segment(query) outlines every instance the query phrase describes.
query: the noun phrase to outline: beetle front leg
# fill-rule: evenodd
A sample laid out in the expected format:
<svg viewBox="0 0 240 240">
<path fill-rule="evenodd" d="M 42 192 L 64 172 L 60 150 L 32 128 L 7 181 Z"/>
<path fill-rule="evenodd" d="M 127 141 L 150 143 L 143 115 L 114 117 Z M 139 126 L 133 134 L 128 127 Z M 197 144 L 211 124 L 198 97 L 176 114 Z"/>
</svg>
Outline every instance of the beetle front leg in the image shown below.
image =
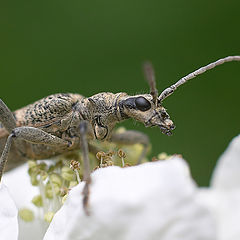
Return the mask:
<svg viewBox="0 0 240 240">
<path fill-rule="evenodd" d="M 137 164 L 140 164 L 144 157 L 146 156 L 148 147 L 150 144 L 148 136 L 141 132 L 132 130 L 128 130 L 122 133 L 113 133 L 110 139 L 111 142 L 118 143 L 122 144 L 131 145 L 138 143 L 142 144 L 143 145 L 143 149 L 141 154 L 138 160 Z"/>
<path fill-rule="evenodd" d="M 89 186 L 91 182 L 90 171 L 89 152 L 88 148 L 88 144 L 86 136 L 87 132 L 87 122 L 83 121 L 80 124 L 79 129 L 80 127 L 80 136 L 82 155 L 84 164 L 83 179 L 85 182 L 85 184 L 83 190 L 83 207 L 86 214 L 86 215 L 90 215 L 88 207 L 89 195 Z"/>
<path fill-rule="evenodd" d="M 9 135 L 5 146 L 0 159 L 0 182 L 5 167 L 10 149 L 12 142 L 13 138 L 18 139 L 24 140 L 31 143 L 38 144 L 43 144 L 53 146 L 66 147 L 70 146 L 70 142 L 64 140 L 55 136 L 45 132 L 40 129 L 32 127 L 19 127 L 14 129 L 13 129 L 12 133 Z"/>
<path fill-rule="evenodd" d="M 11 133 L 11 132 L 15 127 L 16 129 L 16 121 L 12 113 L 3 101 L 0 98 L 0 121 L 3 125 L 6 130 L 10 133 Z"/>
</svg>

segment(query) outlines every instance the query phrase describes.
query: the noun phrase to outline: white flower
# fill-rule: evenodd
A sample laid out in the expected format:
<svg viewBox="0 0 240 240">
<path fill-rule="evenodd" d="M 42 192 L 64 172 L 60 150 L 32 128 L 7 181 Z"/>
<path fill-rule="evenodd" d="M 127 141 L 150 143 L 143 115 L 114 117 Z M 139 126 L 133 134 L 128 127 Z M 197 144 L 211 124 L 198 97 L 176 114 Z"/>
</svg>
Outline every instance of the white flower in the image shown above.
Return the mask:
<svg viewBox="0 0 240 240">
<path fill-rule="evenodd" d="M 211 181 L 210 188 L 202 190 L 199 194 L 199 201 L 201 201 L 211 210 L 217 224 L 217 240 L 240 240 L 240 228 L 239 224 L 240 220 L 240 134 L 238 137 L 234 138 L 227 149 L 224 153 L 220 158 L 214 171 Z"/>
<path fill-rule="evenodd" d="M 3 240 L 9 240 L 9 239 L 13 240 L 17 239 L 18 235 L 18 231 L 17 214 L 17 209 L 11 197 L 10 196 L 6 186 L 4 184 L 0 183 L 0 239 Z"/>
<path fill-rule="evenodd" d="M 28 168 L 27 163 L 21 166 L 11 171 L 12 172 L 5 173 L 2 180 L 8 188 L 11 195 L 16 205 L 19 210 L 25 208 L 33 212 L 35 216 L 33 221 L 29 222 L 24 221 L 18 216 L 19 233 L 18 240 L 39 240 L 43 239 L 43 237 L 47 228 L 47 224 L 43 220 L 36 217 L 38 214 L 38 209 L 34 207 L 31 203 L 32 198 L 38 193 L 37 189 L 31 185 L 28 173 L 27 174 Z M 7 240 L 13 240 L 10 236 Z M 0 230 L 0 239 L 2 239 L 1 232 Z M 2 197 L 0 193 L 0 200 Z"/>
<path fill-rule="evenodd" d="M 95 171 L 92 175 L 93 182 L 91 187 L 90 204 L 91 216 L 86 216 L 82 208 L 82 193 L 83 184 L 79 185 L 72 190 L 66 202 L 59 212 L 57 212 L 45 236 L 44 240 L 50 240 L 57 239 L 61 240 L 100 239 L 130 240 L 139 239 L 143 240 L 166 239 L 172 240 L 176 239 L 194 240 L 211 239 L 215 239 L 215 228 L 209 211 L 196 202 L 196 194 L 197 188 L 189 175 L 189 170 L 186 162 L 178 157 L 174 157 L 173 159 L 151 163 L 146 163 L 139 166 L 126 168 L 112 167 Z"/>
<path fill-rule="evenodd" d="M 19 219 L 19 240 L 42 239 L 45 232 L 44 240 L 60 240 L 101 239 L 127 240 L 138 239 L 143 240 L 148 239 L 152 240 L 156 239 L 167 240 L 181 239 L 188 240 L 236 240 L 240 239 L 240 229 L 238 225 L 240 221 L 240 136 L 233 140 L 228 149 L 219 160 L 213 175 L 210 188 L 198 188 L 189 173 L 189 168 L 185 161 L 178 156 L 173 157 L 167 160 L 147 163 L 137 166 L 124 168 L 116 167 L 109 167 L 95 171 L 92 175 L 92 180 L 89 204 L 90 216 L 85 215 L 82 205 L 82 191 L 84 183 L 81 183 L 70 191 L 66 201 L 62 207 L 55 215 L 47 231 L 43 219 L 36 218 L 33 222 L 26 223 Z M 27 207 L 37 214 L 36 208 L 30 203 L 32 198 L 37 193 L 33 193 L 34 187 L 31 186 L 27 173 L 27 167 L 24 166 L 4 175 L 3 181 L 7 186 L 18 208 Z M 0 239 L 4 239 L 3 234 L 9 239 L 16 239 L 17 231 L 16 209 L 5 188 L 0 185 Z M 5 224 L 8 220 L 9 224 Z"/>
</svg>

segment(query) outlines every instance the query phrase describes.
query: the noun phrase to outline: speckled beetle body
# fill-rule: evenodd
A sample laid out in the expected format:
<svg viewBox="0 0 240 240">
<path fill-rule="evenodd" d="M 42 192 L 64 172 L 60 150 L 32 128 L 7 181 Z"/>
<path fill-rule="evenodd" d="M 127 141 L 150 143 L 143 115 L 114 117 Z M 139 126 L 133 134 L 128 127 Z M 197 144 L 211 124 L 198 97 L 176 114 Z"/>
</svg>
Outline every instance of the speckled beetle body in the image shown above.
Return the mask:
<svg viewBox="0 0 240 240">
<path fill-rule="evenodd" d="M 21 160 L 26 159 L 44 159 L 80 148 L 80 137 L 79 126 L 80 122 L 84 120 L 88 122 L 87 139 L 112 140 L 112 131 L 116 123 L 120 122 L 131 117 L 142 122 L 147 126 L 157 126 L 161 127 L 163 132 L 170 134 L 170 129 L 174 129 L 173 124 L 164 108 L 161 106 L 152 111 L 151 95 L 147 94 L 143 95 L 129 96 L 125 93 L 99 93 L 87 99 L 81 95 L 68 93 L 70 94 L 57 94 L 51 95 L 14 112 L 13 115 L 16 121 L 16 127 L 28 127 L 37 128 L 47 133 L 62 139 L 67 142 L 66 146 L 50 145 L 17 139 L 17 144 L 13 142 L 9 156 L 9 168 L 11 168 Z M 3 149 L 6 139 L 9 133 L 3 126 L 0 129 L 1 149 Z M 142 134 L 142 140 L 136 138 L 136 142 L 140 142 L 147 145 L 148 141 L 147 137 Z M 123 142 L 129 143 L 124 138 Z M 136 135 L 139 138 L 140 133 Z"/>
<path fill-rule="evenodd" d="M 189 74 L 165 90 L 158 96 L 153 68 L 148 61 L 144 66 L 144 70 L 146 78 L 150 86 L 150 94 L 143 94 L 131 96 L 125 93 L 117 93 L 117 94 L 106 92 L 96 94 L 91 97 L 86 98 L 78 94 L 57 94 L 51 95 L 18 110 L 12 113 L 1 99 L 0 102 L 0 151 L 1 155 L 0 164 L 0 181 L 7 160 L 9 160 L 8 169 L 15 167 L 27 159 L 42 159 L 51 157 L 81 148 L 84 162 L 84 180 L 86 184 L 83 192 L 84 196 L 84 203 L 85 211 L 88 200 L 90 179 L 88 152 L 92 150 L 87 140 L 97 139 L 127 144 L 141 143 L 144 146 L 143 151 L 139 159 L 139 164 L 146 153 L 146 150 L 149 143 L 148 137 L 144 134 L 136 131 L 128 131 L 116 134 L 112 131 L 116 123 L 120 122 L 126 119 L 131 118 L 143 123 L 147 127 L 151 127 L 158 126 L 162 132 L 167 135 L 171 135 L 172 131 L 175 127 L 164 107 L 162 105 L 162 101 L 169 96 L 182 84 L 202 73 L 226 62 L 235 61 L 240 61 L 240 56 L 230 56 L 216 61 Z"/>
</svg>

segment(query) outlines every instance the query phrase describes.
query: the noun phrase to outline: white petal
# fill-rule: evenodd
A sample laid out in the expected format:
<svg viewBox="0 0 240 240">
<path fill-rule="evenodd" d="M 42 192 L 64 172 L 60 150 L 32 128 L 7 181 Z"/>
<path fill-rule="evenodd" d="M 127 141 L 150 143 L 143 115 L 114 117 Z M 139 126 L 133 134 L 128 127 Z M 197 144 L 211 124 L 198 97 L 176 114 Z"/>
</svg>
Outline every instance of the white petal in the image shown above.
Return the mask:
<svg viewBox="0 0 240 240">
<path fill-rule="evenodd" d="M 240 229 L 239 225 L 240 221 L 240 135 L 232 140 L 227 149 L 220 158 L 214 171 L 211 182 L 211 188 L 207 189 L 203 189 L 199 194 L 198 200 L 207 207 L 212 212 L 216 222 L 217 228 L 218 240 L 240 240 Z"/>
<path fill-rule="evenodd" d="M 17 209 L 11 197 L 10 196 L 6 186 L 1 183 L 0 184 L 0 239 L 3 240 L 13 240 L 17 239 L 18 235 L 18 230 L 17 213 L 18 215 Z"/>
<path fill-rule="evenodd" d="M 133 240 L 137 239 L 146 240 L 177 240 L 181 239 L 188 240 L 211 240 L 215 239 L 215 228 L 210 214 L 206 208 L 199 205 L 196 199 L 197 188 L 189 175 L 189 169 L 183 159 L 176 157 L 169 160 L 143 164 L 138 166 L 125 168 L 114 167 L 110 167 L 96 171 L 92 175 L 92 182 L 90 190 L 90 206 L 91 216 L 85 216 L 82 206 L 82 195 L 83 183 L 72 189 L 65 204 L 56 214 L 45 236 L 44 240 L 52 240 L 56 239 L 61 240 L 101 239 L 108 240 Z"/>
<path fill-rule="evenodd" d="M 227 149 L 219 159 L 216 167 L 213 174 L 211 182 L 211 186 L 215 188 L 216 189 L 228 190 L 237 188 L 240 189 L 240 135 L 239 135 L 232 140 Z"/>
<path fill-rule="evenodd" d="M 213 215 L 215 219 L 217 226 L 217 240 L 240 240 L 240 229 L 239 225 L 240 219 L 240 191 L 236 191 L 234 190 L 230 191 L 226 191 L 203 189 L 200 193 L 198 199 L 202 204 L 209 208 Z"/>
<path fill-rule="evenodd" d="M 3 176 L 3 180 L 5 184 L 8 188 L 15 203 L 18 209 L 18 210 L 22 208 L 27 208 L 34 212 L 35 216 L 34 221 L 30 222 L 26 222 L 19 218 L 18 217 L 19 227 L 19 236 L 18 240 L 40 240 L 42 239 L 47 227 L 43 220 L 38 219 L 37 217 L 39 214 L 38 210 L 31 202 L 32 198 L 39 193 L 38 188 L 31 185 L 30 178 L 28 174 L 28 164 L 23 164 L 23 165 L 11 171 L 4 174 Z"/>
<path fill-rule="evenodd" d="M 3 175 L 3 181 L 8 188 L 16 204 L 18 209 L 21 208 L 26 207 L 34 209 L 33 205 L 31 203 L 33 196 L 38 194 L 38 188 L 32 186 L 30 180 L 30 178 L 28 174 L 28 166 L 27 164 L 23 164 L 23 165 L 8 172 Z"/>
</svg>

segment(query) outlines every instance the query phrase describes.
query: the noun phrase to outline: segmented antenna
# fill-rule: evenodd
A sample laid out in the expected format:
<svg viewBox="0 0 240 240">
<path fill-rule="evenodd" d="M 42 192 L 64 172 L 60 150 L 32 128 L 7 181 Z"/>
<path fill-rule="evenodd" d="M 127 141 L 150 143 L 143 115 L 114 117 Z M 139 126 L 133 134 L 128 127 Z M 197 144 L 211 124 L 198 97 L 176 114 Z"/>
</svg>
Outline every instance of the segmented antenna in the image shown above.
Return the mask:
<svg viewBox="0 0 240 240">
<path fill-rule="evenodd" d="M 150 87 L 150 94 L 151 94 L 153 98 L 153 102 L 157 105 L 158 97 L 158 91 L 156 87 L 155 75 L 153 67 L 151 63 L 151 62 L 148 61 L 143 64 L 143 69 L 145 77 Z"/>
<path fill-rule="evenodd" d="M 194 78 L 199 75 L 207 71 L 208 70 L 215 68 L 217 66 L 227 62 L 236 61 L 240 61 L 240 56 L 229 56 L 218 60 L 203 67 L 202 67 L 195 71 L 182 78 L 174 84 L 171 86 L 165 89 L 160 95 L 158 99 L 159 103 L 160 103 L 166 98 L 172 94 L 179 86 L 185 83 L 189 80 Z"/>
</svg>

